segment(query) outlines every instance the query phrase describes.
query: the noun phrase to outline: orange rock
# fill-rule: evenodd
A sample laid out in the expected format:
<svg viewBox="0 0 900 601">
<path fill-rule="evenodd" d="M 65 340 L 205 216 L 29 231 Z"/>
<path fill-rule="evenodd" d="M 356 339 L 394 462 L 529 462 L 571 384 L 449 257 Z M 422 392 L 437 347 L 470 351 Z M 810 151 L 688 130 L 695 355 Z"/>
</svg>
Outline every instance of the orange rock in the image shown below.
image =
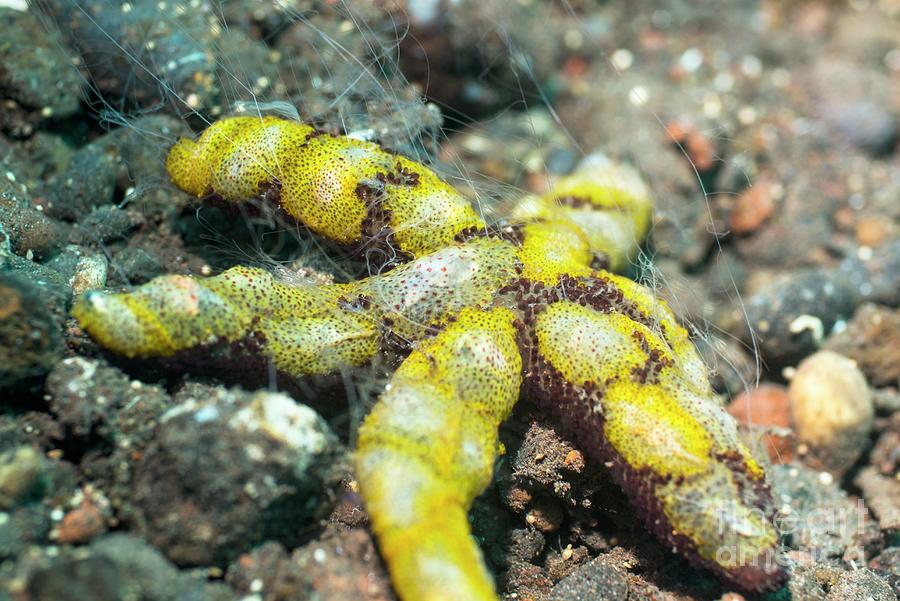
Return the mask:
<svg viewBox="0 0 900 601">
<path fill-rule="evenodd" d="M 253 557 L 249 554 L 243 554 L 238 558 L 238 562 L 241 568 L 248 569 L 252 569 L 255 565 Z"/>
<path fill-rule="evenodd" d="M 877 247 L 884 243 L 889 234 L 888 218 L 873 215 L 860 218 L 856 224 L 855 233 L 857 242 L 862 246 Z"/>
<path fill-rule="evenodd" d="M 739 395 L 728 405 L 727 410 L 741 425 L 748 426 L 784 428 L 789 428 L 791 424 L 790 411 L 790 399 L 786 388 L 780 385 L 764 383 L 757 388 Z M 772 434 L 765 434 L 762 439 L 770 458 L 777 463 L 787 463 L 792 459 L 794 451 L 794 443 L 789 437 Z"/>
<path fill-rule="evenodd" d="M 105 523 L 101 510 L 88 500 L 84 500 L 80 506 L 68 512 L 63 518 L 58 528 L 57 540 L 61 543 L 83 543 L 88 541 L 105 530 Z"/>
<path fill-rule="evenodd" d="M 671 121 L 666 126 L 666 132 L 684 151 L 696 169 L 701 173 L 709 170 L 714 166 L 716 155 L 715 149 L 711 141 L 693 125 L 678 121 Z"/>
<path fill-rule="evenodd" d="M 738 196 L 730 215 L 730 228 L 736 234 L 744 234 L 753 232 L 761 226 L 773 213 L 776 207 L 773 191 L 774 184 L 764 180 L 758 182 Z"/>
<path fill-rule="evenodd" d="M 583 57 L 570 57 L 563 65 L 562 70 L 565 76 L 571 79 L 576 79 L 584 77 L 589 70 L 590 65 Z"/>
<path fill-rule="evenodd" d="M 566 466 L 577 472 L 581 472 L 585 465 L 584 457 L 580 451 L 573 449 L 566 456 L 564 462 Z"/>
</svg>

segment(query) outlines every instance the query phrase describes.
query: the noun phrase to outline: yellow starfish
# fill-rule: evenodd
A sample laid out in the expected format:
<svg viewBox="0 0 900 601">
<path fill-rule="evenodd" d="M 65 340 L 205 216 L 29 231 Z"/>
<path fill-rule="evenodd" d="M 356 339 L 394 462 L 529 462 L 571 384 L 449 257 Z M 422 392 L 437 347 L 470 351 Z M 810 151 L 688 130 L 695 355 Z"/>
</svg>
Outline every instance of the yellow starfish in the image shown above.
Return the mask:
<svg viewBox="0 0 900 601">
<path fill-rule="evenodd" d="M 280 282 L 265 270 L 238 266 L 209 279 L 165 275 L 124 294 L 89 292 L 76 303 L 73 313 L 87 333 L 113 352 L 131 357 L 186 355 L 201 347 L 237 345 L 266 357 L 281 372 L 297 378 L 370 362 L 391 335 L 410 341 L 411 349 L 360 429 L 354 464 L 360 489 L 397 592 L 404 601 L 496 600 L 493 582 L 469 531 L 467 512 L 473 499 L 489 484 L 498 450 L 498 426 L 509 414 L 522 389 L 571 428 L 594 459 L 605 463 L 649 528 L 662 542 L 698 565 L 749 591 L 779 587 L 787 575 L 774 559 L 780 541 L 772 521 L 773 507 L 763 471 L 740 440 L 734 421 L 715 402 L 702 361 L 665 303 L 639 284 L 599 268 L 621 269 L 633 258 L 651 223 L 652 199 L 637 172 L 607 160 L 561 180 L 549 195 L 521 199 L 509 215 L 510 225 L 491 229 L 463 196 L 425 166 L 366 142 L 324 134 L 305 124 L 274 118 L 234 117 L 215 122 L 196 141 L 181 140 L 172 148 L 166 165 L 175 184 L 192 194 L 235 203 L 261 196 L 324 237 L 345 245 L 381 246 L 399 264 L 384 273 L 345 284 L 296 285 Z"/>
</svg>

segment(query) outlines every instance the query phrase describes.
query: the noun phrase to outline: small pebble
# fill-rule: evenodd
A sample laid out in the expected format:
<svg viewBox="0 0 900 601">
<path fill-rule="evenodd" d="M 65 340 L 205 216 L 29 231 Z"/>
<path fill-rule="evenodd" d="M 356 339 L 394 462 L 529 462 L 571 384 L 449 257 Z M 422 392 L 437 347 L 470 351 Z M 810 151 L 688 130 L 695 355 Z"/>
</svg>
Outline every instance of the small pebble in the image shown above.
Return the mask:
<svg viewBox="0 0 900 601">
<path fill-rule="evenodd" d="M 73 509 L 66 514 L 57 528 L 57 534 L 56 538 L 59 543 L 83 543 L 92 539 L 105 530 L 105 521 L 101 510 L 89 500 L 85 499 L 77 508 Z"/>
<path fill-rule="evenodd" d="M 873 424 L 874 408 L 871 394 L 864 376 L 852 360 L 831 351 L 820 351 L 804 360 L 798 367 L 789 388 L 791 400 L 791 412 L 798 440 L 809 446 L 814 465 L 840 473 L 850 467 L 862 453 Z"/>
<path fill-rule="evenodd" d="M 79 295 L 89 290 L 95 290 L 104 288 L 107 280 L 108 267 L 108 263 L 105 257 L 101 254 L 93 254 L 80 257 L 77 262 L 74 275 L 71 280 L 73 294 Z"/>
<path fill-rule="evenodd" d="M 776 184 L 765 181 L 759 181 L 737 197 L 730 215 L 730 228 L 736 234 L 747 234 L 755 231 L 774 213 L 776 206 L 774 189 Z"/>
<path fill-rule="evenodd" d="M 877 247 L 883 244 L 887 240 L 890 233 L 889 223 L 891 218 L 874 215 L 860 218 L 856 223 L 855 232 L 857 242 L 861 245 L 871 247 Z"/>
<path fill-rule="evenodd" d="M 562 509 L 556 500 L 544 495 L 536 497 L 530 510 L 526 515 L 526 522 L 545 534 L 553 532 L 559 529 L 565 517 Z"/>
<path fill-rule="evenodd" d="M 824 336 L 828 334 L 838 321 L 847 317 L 852 311 L 858 299 L 858 293 L 849 277 L 841 272 L 819 269 L 787 272 L 766 283 L 741 305 L 736 318 L 737 329 L 745 343 L 758 345 L 766 365 L 770 370 L 780 369 L 788 365 L 793 365 L 818 349 Z"/>
<path fill-rule="evenodd" d="M 793 442 L 788 435 L 791 424 L 790 398 L 785 387 L 775 384 L 763 383 L 757 388 L 739 395 L 728 405 L 727 410 L 741 425 L 769 430 L 779 430 L 779 432 L 764 432 L 761 440 L 771 460 L 780 463 L 789 462 L 793 456 Z"/>
<path fill-rule="evenodd" d="M 45 462 L 38 452 L 31 447 L 23 446 L 3 453 L 0 457 L 0 509 L 11 509 L 31 497 L 36 496 L 41 491 L 45 469 Z"/>
</svg>

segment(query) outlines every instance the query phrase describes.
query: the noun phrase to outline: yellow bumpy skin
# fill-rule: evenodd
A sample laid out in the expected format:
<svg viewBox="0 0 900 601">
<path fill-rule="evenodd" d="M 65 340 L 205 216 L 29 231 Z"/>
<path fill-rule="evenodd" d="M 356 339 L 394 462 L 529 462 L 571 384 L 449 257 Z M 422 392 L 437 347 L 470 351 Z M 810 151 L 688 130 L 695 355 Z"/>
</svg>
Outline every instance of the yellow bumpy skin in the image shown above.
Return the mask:
<svg viewBox="0 0 900 601">
<path fill-rule="evenodd" d="M 398 594 L 407 601 L 495 601 L 496 593 L 478 548 L 469 531 L 467 511 L 474 497 L 489 484 L 498 448 L 498 426 L 507 417 L 517 399 L 521 380 L 521 363 L 511 311 L 499 308 L 489 311 L 467 309 L 441 333 L 412 352 L 395 373 L 388 386 L 360 430 L 355 462 L 360 489 Z"/>
<path fill-rule="evenodd" d="M 84 330 L 105 347 L 126 357 L 167 357 L 184 354 L 188 360 L 197 355 L 242 345 L 262 359 L 272 361 L 277 370 L 295 376 L 329 373 L 343 367 L 362 364 L 370 360 L 379 347 L 381 330 L 369 315 L 342 301 L 346 292 L 345 286 L 291 286 L 280 283 L 264 270 L 236 266 L 216 277 L 203 279 L 174 275 L 159 277 L 129 293 L 117 294 L 89 292 L 77 300 L 72 312 Z"/>
<path fill-rule="evenodd" d="M 740 439 L 734 420 L 716 403 L 695 350 L 665 304 L 654 300 L 650 291 L 630 281 L 599 272 L 596 277 L 563 279 L 556 288 L 529 288 L 518 297 L 528 324 L 522 355 L 531 358 L 526 370 L 532 395 L 570 427 L 591 455 L 611 466 L 610 471 L 656 536 L 697 564 L 713 570 L 746 590 L 766 590 L 778 586 L 786 577 L 777 555 L 780 539 L 772 522 L 773 506 L 763 471 Z"/>
<path fill-rule="evenodd" d="M 589 250 L 603 259 L 609 269 L 619 272 L 633 261 L 641 243 L 650 230 L 653 202 L 651 192 L 637 171 L 626 165 L 612 161 L 601 155 L 593 155 L 585 160 L 576 172 L 557 181 L 550 192 L 541 197 L 531 196 L 522 199 L 513 209 L 510 219 L 515 222 L 527 222 L 551 220 L 566 222 L 581 233 Z"/>
<path fill-rule="evenodd" d="M 451 245 L 380 275 L 345 284 L 319 286 L 283 284 L 262 268 L 236 267 L 209 279 L 172 275 L 159 277 L 127 293 L 89 292 L 77 300 L 72 311 L 82 328 L 104 347 L 125 357 L 178 357 L 181 364 L 210 364 L 220 354 L 270 361 L 284 375 L 295 377 L 326 374 L 368 362 L 378 350 L 386 327 L 394 337 L 411 342 L 433 334 L 466 308 L 490 306 L 499 290 L 514 281 L 520 268 L 518 248 L 512 243 L 494 238 L 477 238 L 464 243 Z"/>
<path fill-rule="evenodd" d="M 461 231 L 484 226 L 468 201 L 425 166 L 382 149 L 376 144 L 322 133 L 305 124 L 272 117 L 231 117 L 214 123 L 195 141 L 182 139 L 171 149 L 167 161 L 167 169 L 175 184 L 197 197 L 216 195 L 227 201 L 236 202 L 259 196 L 275 202 L 284 212 L 302 222 L 313 231 L 336 242 L 349 245 L 389 244 L 389 252 L 418 256 L 450 244 Z"/>
<path fill-rule="evenodd" d="M 454 244 L 409 263 L 399 266 L 384 274 L 363 279 L 352 285 L 353 294 L 365 297 L 372 303 L 374 311 L 394 335 L 410 340 L 416 340 L 441 328 L 465 307 L 489 307 L 499 290 L 516 279 L 519 267 L 518 251 L 514 244 L 494 238 L 477 238 L 462 244 Z"/>
</svg>

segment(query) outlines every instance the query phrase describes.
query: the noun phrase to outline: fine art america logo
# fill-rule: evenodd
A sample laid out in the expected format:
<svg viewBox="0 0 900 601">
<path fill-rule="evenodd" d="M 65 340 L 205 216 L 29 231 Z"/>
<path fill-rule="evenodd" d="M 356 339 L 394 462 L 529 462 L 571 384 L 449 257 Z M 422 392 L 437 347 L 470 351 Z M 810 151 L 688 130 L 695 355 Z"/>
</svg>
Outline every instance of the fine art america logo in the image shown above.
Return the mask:
<svg viewBox="0 0 900 601">
<path fill-rule="evenodd" d="M 724 541 L 735 541 L 735 544 L 724 544 L 717 549 L 716 562 L 727 566 L 750 565 L 770 568 L 774 565 L 788 567 L 795 563 L 794 557 L 789 557 L 786 551 L 789 547 L 802 552 L 805 560 L 816 562 L 835 555 L 841 541 L 860 541 L 868 518 L 868 512 L 862 500 L 857 500 L 855 505 L 846 504 L 840 507 L 820 507 L 805 512 L 788 505 L 783 506 L 775 515 L 773 521 L 783 545 L 782 552 L 767 552 L 759 556 L 753 550 L 753 546 L 741 545 L 740 541 L 765 534 L 754 530 L 751 524 L 766 524 L 768 520 L 764 512 L 757 510 L 748 513 L 747 508 L 724 502 L 715 509 L 718 538 Z M 856 557 L 863 559 L 863 549 L 856 549 Z"/>
</svg>

